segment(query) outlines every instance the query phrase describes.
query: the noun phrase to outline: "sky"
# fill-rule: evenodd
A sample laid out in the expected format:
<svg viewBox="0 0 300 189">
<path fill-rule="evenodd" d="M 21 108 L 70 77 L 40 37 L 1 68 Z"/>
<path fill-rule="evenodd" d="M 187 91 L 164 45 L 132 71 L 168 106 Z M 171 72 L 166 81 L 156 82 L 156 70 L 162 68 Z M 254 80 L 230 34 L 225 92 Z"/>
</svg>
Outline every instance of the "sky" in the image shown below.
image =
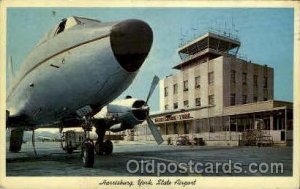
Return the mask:
<svg viewBox="0 0 300 189">
<path fill-rule="evenodd" d="M 14 70 L 18 70 L 19 66 L 42 36 L 58 23 L 61 19 L 71 16 L 82 16 L 101 20 L 102 22 L 124 20 L 124 19 L 133 18 L 144 20 L 149 24 L 153 31 L 154 37 L 152 48 L 146 60 L 133 83 L 119 98 L 123 98 L 128 95 L 145 100 L 153 78 L 155 74 L 162 79 L 168 75 L 178 73 L 172 67 L 180 63 L 180 59 L 178 55 L 177 50 L 182 40 L 186 41 L 205 33 L 211 28 L 229 32 L 238 35 L 241 42 L 241 47 L 239 51 L 247 60 L 274 68 L 274 100 L 293 101 L 293 68 L 294 14 L 293 9 L 283 8 L 214 8 L 8 8 L 7 15 L 7 57 L 12 56 L 14 68 Z M 159 87 L 157 87 L 149 102 L 152 111 L 159 111 Z"/>
</svg>

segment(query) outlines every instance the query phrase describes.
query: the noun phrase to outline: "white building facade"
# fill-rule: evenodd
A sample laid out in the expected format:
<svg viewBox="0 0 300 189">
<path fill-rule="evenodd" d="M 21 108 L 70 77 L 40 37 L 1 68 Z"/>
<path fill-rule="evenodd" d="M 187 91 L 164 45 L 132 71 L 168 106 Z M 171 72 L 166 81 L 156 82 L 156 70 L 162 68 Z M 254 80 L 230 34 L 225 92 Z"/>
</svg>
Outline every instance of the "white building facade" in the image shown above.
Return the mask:
<svg viewBox="0 0 300 189">
<path fill-rule="evenodd" d="M 172 137 L 175 141 L 178 136 L 185 135 L 191 138 L 197 137 L 201 138 L 209 143 L 219 143 L 231 145 L 236 145 L 250 132 L 257 129 L 258 122 L 262 122 L 263 127 L 259 130 L 263 130 L 265 136 L 274 142 L 285 144 L 292 140 L 292 103 L 284 102 L 274 101 L 274 69 L 266 65 L 261 65 L 236 57 L 240 44 L 238 39 L 212 33 L 208 33 L 181 47 L 178 51 L 182 61 L 173 68 L 179 70 L 177 74 L 168 76 L 160 81 L 159 87 L 160 95 L 160 112 L 151 116 L 159 127 L 161 132 L 165 139 Z M 150 135 L 150 132 L 145 129 L 147 127 L 142 127 L 136 131 L 138 136 Z"/>
</svg>

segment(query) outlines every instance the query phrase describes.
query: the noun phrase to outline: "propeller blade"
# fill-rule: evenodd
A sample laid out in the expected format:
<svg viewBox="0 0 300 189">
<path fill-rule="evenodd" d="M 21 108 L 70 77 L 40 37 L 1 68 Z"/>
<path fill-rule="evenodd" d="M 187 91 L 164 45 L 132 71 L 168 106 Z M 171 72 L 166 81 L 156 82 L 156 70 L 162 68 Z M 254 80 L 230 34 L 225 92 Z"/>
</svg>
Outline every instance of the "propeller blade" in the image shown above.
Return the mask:
<svg viewBox="0 0 300 189">
<path fill-rule="evenodd" d="M 153 136 L 157 143 L 157 144 L 161 144 L 163 141 L 163 139 L 161 135 L 159 130 L 158 130 L 156 126 L 153 122 L 149 116 L 146 117 L 146 118 L 148 125 L 149 129 L 150 129 Z"/>
<path fill-rule="evenodd" d="M 146 104 L 148 104 L 148 101 L 157 85 L 159 81 L 159 77 L 155 75 L 152 81 L 150 89 L 147 97 L 145 105 Z"/>
</svg>

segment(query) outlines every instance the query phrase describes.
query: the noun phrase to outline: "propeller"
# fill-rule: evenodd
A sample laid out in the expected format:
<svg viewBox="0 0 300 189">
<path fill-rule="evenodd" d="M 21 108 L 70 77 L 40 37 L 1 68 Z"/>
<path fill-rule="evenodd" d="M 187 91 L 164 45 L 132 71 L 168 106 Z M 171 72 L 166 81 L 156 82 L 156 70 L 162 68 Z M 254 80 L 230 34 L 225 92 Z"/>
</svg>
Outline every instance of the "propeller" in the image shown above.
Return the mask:
<svg viewBox="0 0 300 189">
<path fill-rule="evenodd" d="M 148 101 L 152 95 L 159 81 L 159 80 L 158 76 L 155 75 L 152 81 L 151 85 L 146 101 L 144 105 L 144 109 L 147 109 L 148 111 L 147 110 L 146 120 L 149 128 L 153 136 L 157 143 L 157 144 L 161 144 L 163 141 L 163 139 L 160 133 L 160 132 L 157 127 L 151 119 L 149 115 L 149 111 Z"/>
<path fill-rule="evenodd" d="M 158 84 L 159 80 L 158 76 L 155 75 L 152 81 L 150 89 L 145 103 L 147 106 L 148 102 L 148 101 L 153 93 L 155 88 L 156 88 L 157 84 Z"/>
</svg>

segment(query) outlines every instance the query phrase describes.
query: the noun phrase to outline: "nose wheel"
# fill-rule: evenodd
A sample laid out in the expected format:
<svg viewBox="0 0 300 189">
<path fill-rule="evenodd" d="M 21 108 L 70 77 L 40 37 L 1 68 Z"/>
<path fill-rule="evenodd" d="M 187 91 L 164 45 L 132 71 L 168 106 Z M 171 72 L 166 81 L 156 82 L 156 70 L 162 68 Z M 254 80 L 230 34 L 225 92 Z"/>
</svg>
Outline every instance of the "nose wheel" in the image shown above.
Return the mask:
<svg viewBox="0 0 300 189">
<path fill-rule="evenodd" d="M 83 167 L 92 168 L 94 164 L 94 144 L 93 140 L 90 139 L 90 133 L 88 133 L 92 130 L 92 126 L 88 119 L 85 124 L 82 125 L 82 127 L 85 133 L 85 139 L 82 144 L 81 153 L 82 160 L 83 166 Z"/>
<path fill-rule="evenodd" d="M 95 146 L 93 140 L 90 139 L 90 135 L 89 133 L 92 129 L 92 125 L 90 119 L 86 119 L 86 121 L 82 126 L 83 129 L 85 133 L 85 139 L 82 144 L 81 153 L 83 167 L 91 168 L 94 164 L 94 153 L 96 152 L 97 155 L 108 155 L 112 154 L 113 150 L 113 143 L 109 140 L 104 140 L 105 133 L 106 131 L 105 127 L 97 126 L 96 127 L 96 132 L 98 136 Z"/>
<path fill-rule="evenodd" d="M 94 164 L 94 145 L 92 140 L 91 139 L 87 139 L 83 142 L 82 147 L 81 153 L 82 159 L 83 167 L 92 168 Z"/>
</svg>

